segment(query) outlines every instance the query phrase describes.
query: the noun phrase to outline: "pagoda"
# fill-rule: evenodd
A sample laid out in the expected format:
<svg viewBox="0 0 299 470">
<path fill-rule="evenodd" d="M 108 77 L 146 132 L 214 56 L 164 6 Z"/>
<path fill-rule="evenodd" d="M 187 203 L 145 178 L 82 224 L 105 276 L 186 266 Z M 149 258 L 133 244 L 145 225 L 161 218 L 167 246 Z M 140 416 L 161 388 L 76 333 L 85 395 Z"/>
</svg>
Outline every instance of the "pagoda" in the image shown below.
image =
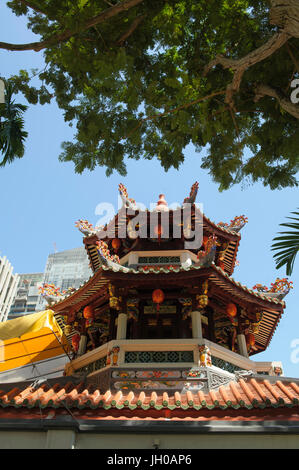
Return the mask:
<svg viewBox="0 0 299 470">
<path fill-rule="evenodd" d="M 196 202 L 198 187 L 197 181 L 180 206 L 173 208 L 169 207 L 162 193 L 152 210 L 144 209 L 128 196 L 126 188 L 120 183 L 121 208 L 105 227 L 94 227 L 85 219 L 75 223 L 81 232 L 93 274 L 79 289 L 62 292 L 52 284 L 44 285 L 41 292 L 48 302 L 48 310 L 37 315 L 45 319 L 43 325 L 55 324 L 66 358 L 63 376 L 53 378 L 39 374 L 34 382 L 0 383 L 0 430 L 5 430 L 1 445 L 56 448 L 99 448 L 103 449 L 138 448 L 262 448 L 298 448 L 299 424 L 299 379 L 284 377 L 281 363 L 255 361 L 255 355 L 267 349 L 285 308 L 284 297 L 293 285 L 286 279 L 277 279 L 269 288 L 257 283 L 251 290 L 233 279 L 242 228 L 248 222 L 245 216 L 237 216 L 228 223 L 214 223 L 207 218 Z M 17 431 L 26 431 L 26 441 L 22 440 L 23 433 Z"/>
<path fill-rule="evenodd" d="M 71 360 L 65 368 L 65 376 L 85 377 L 89 383 L 98 386 L 101 392 L 177 392 L 182 393 L 214 390 L 233 381 L 237 382 L 240 374 L 262 374 L 270 376 L 282 375 L 282 364 L 275 362 L 256 362 L 251 357 L 267 348 L 285 308 L 284 297 L 292 285 L 286 280 L 277 280 L 270 290 L 258 284 L 251 290 L 232 279 L 241 236 L 240 231 L 248 221 L 245 216 L 236 217 L 229 223 L 214 223 L 203 214 L 196 202 L 198 187 L 197 181 L 180 207 L 171 210 L 162 194 L 153 210 L 140 209 L 134 199 L 129 198 L 126 188 L 120 183 L 119 188 L 122 205 L 116 216 L 105 227 L 95 228 L 85 220 L 80 220 L 75 224 L 83 234 L 83 241 L 94 274 L 86 283 L 49 307 L 63 320 L 65 334 L 71 345 Z"/>
</svg>

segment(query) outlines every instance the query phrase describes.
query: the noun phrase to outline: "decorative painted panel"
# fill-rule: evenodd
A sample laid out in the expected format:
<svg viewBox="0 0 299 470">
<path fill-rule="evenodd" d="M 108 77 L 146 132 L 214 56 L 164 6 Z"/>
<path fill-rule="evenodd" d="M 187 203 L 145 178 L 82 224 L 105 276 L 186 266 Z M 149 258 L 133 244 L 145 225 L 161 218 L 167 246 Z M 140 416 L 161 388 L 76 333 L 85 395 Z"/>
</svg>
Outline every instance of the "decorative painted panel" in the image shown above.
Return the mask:
<svg viewBox="0 0 299 470">
<path fill-rule="evenodd" d="M 135 389 L 144 390 L 191 390 L 189 389 L 199 390 L 204 387 L 204 383 L 199 381 L 190 383 L 182 381 L 155 381 L 149 380 L 147 381 L 123 381 L 115 382 L 114 386 L 116 390 L 131 390 Z"/>
<path fill-rule="evenodd" d="M 146 370 L 142 369 L 143 370 L 115 370 L 111 373 L 112 378 L 122 378 L 120 379 L 126 378 L 149 379 L 162 379 L 169 378 L 173 379 L 182 377 L 182 370 L 163 370 L 159 369 L 155 370 Z"/>
<path fill-rule="evenodd" d="M 163 304 L 159 306 L 159 314 L 176 314 L 177 310 L 177 309 L 176 305 L 163 305 Z M 157 312 L 157 307 L 153 305 L 149 305 L 144 307 L 144 314 L 156 314 Z"/>
<path fill-rule="evenodd" d="M 135 371 L 130 371 L 118 370 L 114 370 L 111 375 L 113 379 L 114 378 L 123 378 L 121 379 L 128 378 L 135 378 Z"/>
<path fill-rule="evenodd" d="M 178 256 L 144 256 L 138 258 L 138 264 L 165 264 L 169 265 L 170 264 L 180 264 L 180 257 Z"/>
<path fill-rule="evenodd" d="M 180 378 L 181 376 L 181 371 L 171 370 L 143 370 L 139 371 L 136 371 L 136 378 L 154 378 L 158 379 L 167 378 Z"/>
<path fill-rule="evenodd" d="M 196 379 L 201 378 L 201 379 L 206 378 L 207 378 L 207 372 L 196 368 L 193 368 L 189 370 L 182 371 L 182 376 L 183 378 L 187 378 L 188 380 L 196 378 Z"/>
<path fill-rule="evenodd" d="M 182 382 L 176 381 L 155 381 L 149 380 L 147 381 L 125 381 L 115 382 L 114 385 L 115 389 L 119 390 L 142 389 L 147 389 L 145 390 L 154 389 L 152 390 L 159 389 L 173 389 L 182 388 Z"/>
</svg>

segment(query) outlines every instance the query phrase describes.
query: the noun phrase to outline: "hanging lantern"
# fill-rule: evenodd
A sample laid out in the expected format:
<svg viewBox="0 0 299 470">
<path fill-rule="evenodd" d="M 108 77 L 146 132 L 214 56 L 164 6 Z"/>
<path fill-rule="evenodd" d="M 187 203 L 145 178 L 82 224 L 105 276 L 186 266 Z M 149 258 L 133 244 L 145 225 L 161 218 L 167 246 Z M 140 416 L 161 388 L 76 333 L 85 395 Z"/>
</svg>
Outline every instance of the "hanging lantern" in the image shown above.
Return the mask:
<svg viewBox="0 0 299 470">
<path fill-rule="evenodd" d="M 84 308 L 83 313 L 83 317 L 86 319 L 93 319 L 94 317 L 94 311 L 93 307 L 89 306 L 88 306 Z"/>
<path fill-rule="evenodd" d="M 121 245 L 121 242 L 119 238 L 114 238 L 112 241 L 112 247 L 116 253 L 118 251 Z"/>
<path fill-rule="evenodd" d="M 72 346 L 75 352 L 77 352 L 79 348 L 80 338 L 80 334 L 75 334 L 72 338 Z"/>
<path fill-rule="evenodd" d="M 247 346 L 250 346 L 251 347 L 255 345 L 255 337 L 253 333 L 249 333 L 246 335 L 245 336 Z"/>
<path fill-rule="evenodd" d="M 159 311 L 160 302 L 161 304 L 164 300 L 165 296 L 164 297 L 164 292 L 160 289 L 155 289 L 152 294 L 152 298 L 153 302 L 157 304 L 157 311 Z"/>
<path fill-rule="evenodd" d="M 235 317 L 237 314 L 237 308 L 235 304 L 233 303 L 228 303 L 226 307 L 226 311 L 227 315 L 231 317 Z"/>
</svg>

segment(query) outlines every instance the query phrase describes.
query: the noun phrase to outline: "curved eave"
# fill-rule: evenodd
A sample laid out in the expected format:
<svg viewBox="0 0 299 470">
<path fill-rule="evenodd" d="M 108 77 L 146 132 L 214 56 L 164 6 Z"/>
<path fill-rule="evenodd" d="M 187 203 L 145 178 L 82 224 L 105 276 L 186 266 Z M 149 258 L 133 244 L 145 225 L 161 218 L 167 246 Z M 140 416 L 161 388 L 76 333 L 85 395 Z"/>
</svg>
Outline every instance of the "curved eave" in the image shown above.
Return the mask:
<svg viewBox="0 0 299 470">
<path fill-rule="evenodd" d="M 80 307 L 88 304 L 95 299 L 105 295 L 106 288 L 109 280 L 102 276 L 102 271 L 98 271 L 92 276 L 74 292 L 60 301 L 53 305 L 51 307 L 55 314 L 62 313 L 69 310 L 73 307 L 77 309 L 82 308 Z"/>
<path fill-rule="evenodd" d="M 232 296 L 246 301 L 255 304 L 259 307 L 262 314 L 262 320 L 261 320 L 258 333 L 253 334 L 255 337 L 256 349 L 251 352 L 251 355 L 265 350 L 268 346 L 273 336 L 285 307 L 285 303 L 284 301 L 274 297 L 270 297 L 265 294 L 259 293 L 247 288 L 247 287 L 236 281 L 231 277 L 230 277 L 222 270 L 219 267 L 213 266 L 214 272 L 210 277 L 219 288 L 224 290 Z"/>
<path fill-rule="evenodd" d="M 231 230 L 227 229 L 216 224 L 204 215 L 203 216 L 203 228 L 221 238 L 223 238 L 229 242 L 229 245 L 227 249 L 225 254 L 224 261 L 225 271 L 230 275 L 232 275 L 234 270 L 237 255 L 241 237 L 241 233 Z"/>
<path fill-rule="evenodd" d="M 236 281 L 221 269 L 213 264 L 207 268 L 194 265 L 187 268 L 177 267 L 168 268 L 162 267 L 143 268 L 139 270 L 128 268 L 124 268 L 119 265 L 114 264 L 110 266 L 103 266 L 84 284 L 79 289 L 51 307 L 56 315 L 73 308 L 77 310 L 90 303 L 101 299 L 105 300 L 107 296 L 107 286 L 111 280 L 122 282 L 127 286 L 131 284 L 136 287 L 139 285 L 145 286 L 157 283 L 160 285 L 182 283 L 195 277 L 203 277 L 210 280 L 213 286 L 225 294 L 228 298 L 241 303 L 250 304 L 251 308 L 259 309 L 263 314 L 258 333 L 255 333 L 255 337 L 257 349 L 250 354 L 253 354 L 265 350 L 269 344 L 271 340 L 282 315 L 285 305 L 284 301 L 276 298 L 270 297 L 264 294 L 256 292 Z"/>
</svg>

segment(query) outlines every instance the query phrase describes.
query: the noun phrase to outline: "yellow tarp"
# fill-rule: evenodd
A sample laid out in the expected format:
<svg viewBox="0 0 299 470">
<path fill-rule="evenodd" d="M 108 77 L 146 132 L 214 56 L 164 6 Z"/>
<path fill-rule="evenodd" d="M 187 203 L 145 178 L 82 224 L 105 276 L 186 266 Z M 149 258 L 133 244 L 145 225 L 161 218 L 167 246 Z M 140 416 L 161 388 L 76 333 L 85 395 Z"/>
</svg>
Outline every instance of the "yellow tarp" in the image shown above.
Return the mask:
<svg viewBox="0 0 299 470">
<path fill-rule="evenodd" d="M 54 316 L 54 312 L 51 310 L 44 310 L 46 311 L 39 312 L 21 317 L 1 323 L 0 324 L 0 340 L 7 340 L 23 336 L 25 334 L 36 332 L 46 327 L 54 331 L 54 330 L 58 331 L 59 336 L 61 337 L 63 333 Z"/>
<path fill-rule="evenodd" d="M 66 338 L 61 329 L 54 316 L 54 312 L 50 310 L 36 313 L 4 322 L 0 324 L 0 372 L 6 371 L 32 363 L 55 357 L 66 353 L 68 346 Z"/>
</svg>

